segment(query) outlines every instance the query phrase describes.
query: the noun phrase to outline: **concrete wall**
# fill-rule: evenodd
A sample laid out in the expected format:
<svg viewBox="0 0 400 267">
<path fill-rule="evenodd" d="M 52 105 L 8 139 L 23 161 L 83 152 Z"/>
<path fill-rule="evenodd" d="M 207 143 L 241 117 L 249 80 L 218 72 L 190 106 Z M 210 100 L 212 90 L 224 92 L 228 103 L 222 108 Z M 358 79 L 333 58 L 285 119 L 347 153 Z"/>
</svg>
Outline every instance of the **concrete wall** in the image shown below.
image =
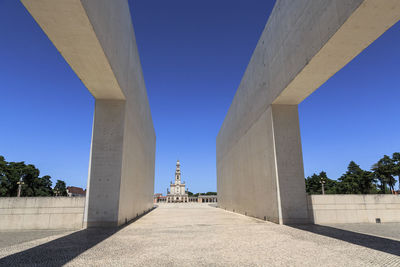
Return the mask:
<svg viewBox="0 0 400 267">
<path fill-rule="evenodd" d="M 308 220 L 302 161 L 300 133 L 296 106 L 400 19 L 400 0 L 354 0 L 350 1 L 334 0 L 317 1 L 313 0 L 277 0 L 276 4 L 257 45 L 217 137 L 217 183 L 220 207 L 280 223 L 304 222 Z"/>
<path fill-rule="evenodd" d="M 400 196 L 396 195 L 312 195 L 308 197 L 309 210 L 312 222 L 319 224 L 352 223 L 376 223 L 376 218 L 380 218 L 382 223 L 395 222 L 400 222 Z"/>
<path fill-rule="evenodd" d="M 147 95 L 128 2 L 127 0 L 20 0 L 24 5 L 84 84 L 96 99 L 88 183 L 88 194 L 85 215 L 85 225 L 90 226 L 115 226 L 130 220 L 151 208 L 154 188 L 155 136 Z"/>
<path fill-rule="evenodd" d="M 0 198 L 0 230 L 49 229 L 80 229 L 83 225 L 83 217 L 85 201 L 84 197 L 30 197 L 14 198 Z"/>
</svg>

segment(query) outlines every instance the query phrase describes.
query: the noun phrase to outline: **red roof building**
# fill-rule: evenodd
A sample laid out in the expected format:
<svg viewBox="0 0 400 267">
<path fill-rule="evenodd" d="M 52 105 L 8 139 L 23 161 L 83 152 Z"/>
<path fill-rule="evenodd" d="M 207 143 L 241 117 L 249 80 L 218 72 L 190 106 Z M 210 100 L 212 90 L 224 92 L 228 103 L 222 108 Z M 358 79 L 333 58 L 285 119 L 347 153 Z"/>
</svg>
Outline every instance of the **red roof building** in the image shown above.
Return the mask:
<svg viewBox="0 0 400 267">
<path fill-rule="evenodd" d="M 78 187 L 71 186 L 67 187 L 67 192 L 69 197 L 82 197 L 86 196 L 86 189 L 84 190 L 85 189 Z"/>
</svg>

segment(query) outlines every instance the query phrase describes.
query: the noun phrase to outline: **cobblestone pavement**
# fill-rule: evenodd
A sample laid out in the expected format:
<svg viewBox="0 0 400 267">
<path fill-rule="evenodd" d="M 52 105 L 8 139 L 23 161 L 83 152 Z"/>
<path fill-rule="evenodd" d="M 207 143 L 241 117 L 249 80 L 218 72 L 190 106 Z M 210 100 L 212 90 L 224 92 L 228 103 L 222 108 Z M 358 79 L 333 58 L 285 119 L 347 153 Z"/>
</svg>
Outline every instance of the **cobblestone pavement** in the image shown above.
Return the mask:
<svg viewBox="0 0 400 267">
<path fill-rule="evenodd" d="M 21 266 L 25 265 L 56 266 L 66 265 L 71 266 L 221 266 L 381 266 L 400 266 L 400 242 L 398 230 L 400 224 L 365 225 L 313 226 L 282 226 L 229 212 L 203 204 L 165 204 L 125 227 L 113 230 L 84 230 L 53 235 L 22 243 L 13 243 L 9 246 L 0 249 L 0 266 Z M 377 227 L 385 229 L 380 236 L 370 235 L 368 231 L 380 231 Z"/>
</svg>

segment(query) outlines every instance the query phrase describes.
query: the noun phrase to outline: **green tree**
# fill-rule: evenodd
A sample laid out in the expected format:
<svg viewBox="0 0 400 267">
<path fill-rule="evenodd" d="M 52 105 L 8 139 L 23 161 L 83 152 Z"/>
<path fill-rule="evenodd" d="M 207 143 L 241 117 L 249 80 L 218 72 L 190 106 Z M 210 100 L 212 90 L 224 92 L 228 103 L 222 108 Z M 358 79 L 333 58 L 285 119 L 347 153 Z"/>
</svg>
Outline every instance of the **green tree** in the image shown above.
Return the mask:
<svg viewBox="0 0 400 267">
<path fill-rule="evenodd" d="M 376 188 L 374 175 L 370 172 L 362 169 L 353 161 L 351 161 L 347 168 L 347 172 L 341 176 L 338 180 L 339 182 L 337 188 L 337 193 L 342 194 L 368 194 L 376 192 Z"/>
<path fill-rule="evenodd" d="M 393 159 L 386 155 L 385 154 L 383 158 L 382 158 L 376 163 L 372 166 L 372 169 L 374 173 L 375 178 L 379 180 L 380 184 L 380 193 L 384 193 L 383 194 L 387 193 L 394 192 L 394 188 L 396 181 L 394 177 L 393 176 L 395 175 L 396 171 L 396 165 Z M 389 191 L 387 187 L 387 185 L 389 187 Z"/>
<path fill-rule="evenodd" d="M 21 196 L 52 196 L 51 181 L 51 177 L 49 176 L 39 177 L 40 172 L 35 166 L 31 164 L 27 165 L 23 162 L 7 162 L 4 157 L 0 156 L 0 196 L 7 197 L 13 197 L 17 196 L 18 188 L 18 183 L 22 177 L 23 184 L 21 188 Z"/>
<path fill-rule="evenodd" d="M 336 193 L 337 181 L 328 178 L 326 172 L 322 171 L 318 175 L 314 173 L 313 175 L 306 178 L 305 180 L 306 188 L 306 192 L 309 194 L 322 194 L 322 186 L 321 181 L 325 181 L 324 188 L 326 194 L 334 194 Z"/>
<path fill-rule="evenodd" d="M 204 193 L 199 193 L 193 194 L 193 196 L 198 197 L 200 195 L 217 195 L 217 192 L 208 192 Z"/>
<path fill-rule="evenodd" d="M 56 196 L 67 196 L 66 184 L 65 182 L 61 180 L 57 180 L 56 184 L 53 190 L 55 192 Z"/>
<path fill-rule="evenodd" d="M 35 196 L 52 196 L 53 194 L 51 177 L 47 175 L 41 178 L 37 178 L 36 185 L 37 183 L 37 187 L 35 189 Z"/>
<path fill-rule="evenodd" d="M 394 170 L 393 175 L 398 177 L 399 185 L 399 191 L 400 189 L 400 153 L 398 152 L 394 153 L 393 153 L 392 159 L 394 164 Z"/>
<path fill-rule="evenodd" d="M 39 179 L 40 172 L 35 166 L 31 164 L 27 165 L 23 164 L 25 165 L 22 170 L 22 174 L 24 185 L 23 183 L 21 196 L 30 197 L 36 196 L 36 191 L 40 190 L 39 187 L 40 187 L 40 183 Z"/>
<path fill-rule="evenodd" d="M 23 178 L 26 166 L 24 162 L 6 162 L 4 168 L 4 175 L 2 178 L 2 192 L 3 192 L 2 196 L 10 197 L 15 196 L 17 196 L 18 186 L 18 182 L 21 178 L 22 177 Z M 22 187 L 22 192 L 24 188 L 25 187 Z"/>
<path fill-rule="evenodd" d="M 7 162 L 6 162 L 4 157 L 2 156 L 0 156 L 0 196 L 6 196 L 8 191 L 8 186 L 9 188 L 8 181 L 6 176 L 6 172 Z"/>
<path fill-rule="evenodd" d="M 189 191 L 188 192 L 188 196 L 193 196 L 193 193 Z"/>
</svg>

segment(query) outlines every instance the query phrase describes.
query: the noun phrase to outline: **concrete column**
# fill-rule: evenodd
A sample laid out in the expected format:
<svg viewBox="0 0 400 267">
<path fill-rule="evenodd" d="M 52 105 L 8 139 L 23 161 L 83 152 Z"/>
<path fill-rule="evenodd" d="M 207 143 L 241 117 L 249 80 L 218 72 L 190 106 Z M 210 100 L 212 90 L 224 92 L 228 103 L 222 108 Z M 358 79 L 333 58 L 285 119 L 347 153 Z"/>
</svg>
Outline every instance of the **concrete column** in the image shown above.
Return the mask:
<svg viewBox="0 0 400 267">
<path fill-rule="evenodd" d="M 96 100 L 93 127 L 91 151 L 91 156 L 88 179 L 88 189 L 86 203 L 84 224 L 89 227 L 94 226 L 116 226 L 118 221 L 118 216 L 121 178 L 122 172 L 123 147 L 124 135 L 125 107 L 125 101 L 113 100 Z"/>
<path fill-rule="evenodd" d="M 282 224 L 308 222 L 301 143 L 297 105 L 270 105 L 266 111 L 258 118 L 238 143 L 224 155 L 220 155 L 218 161 L 218 194 L 221 207 L 241 213 Z"/>
<path fill-rule="evenodd" d="M 276 173 L 279 223 L 283 224 L 294 223 L 303 223 L 308 222 L 308 212 L 305 186 L 303 162 L 299 122 L 298 111 L 297 105 L 272 105 L 272 111 L 273 131 Z"/>
</svg>

